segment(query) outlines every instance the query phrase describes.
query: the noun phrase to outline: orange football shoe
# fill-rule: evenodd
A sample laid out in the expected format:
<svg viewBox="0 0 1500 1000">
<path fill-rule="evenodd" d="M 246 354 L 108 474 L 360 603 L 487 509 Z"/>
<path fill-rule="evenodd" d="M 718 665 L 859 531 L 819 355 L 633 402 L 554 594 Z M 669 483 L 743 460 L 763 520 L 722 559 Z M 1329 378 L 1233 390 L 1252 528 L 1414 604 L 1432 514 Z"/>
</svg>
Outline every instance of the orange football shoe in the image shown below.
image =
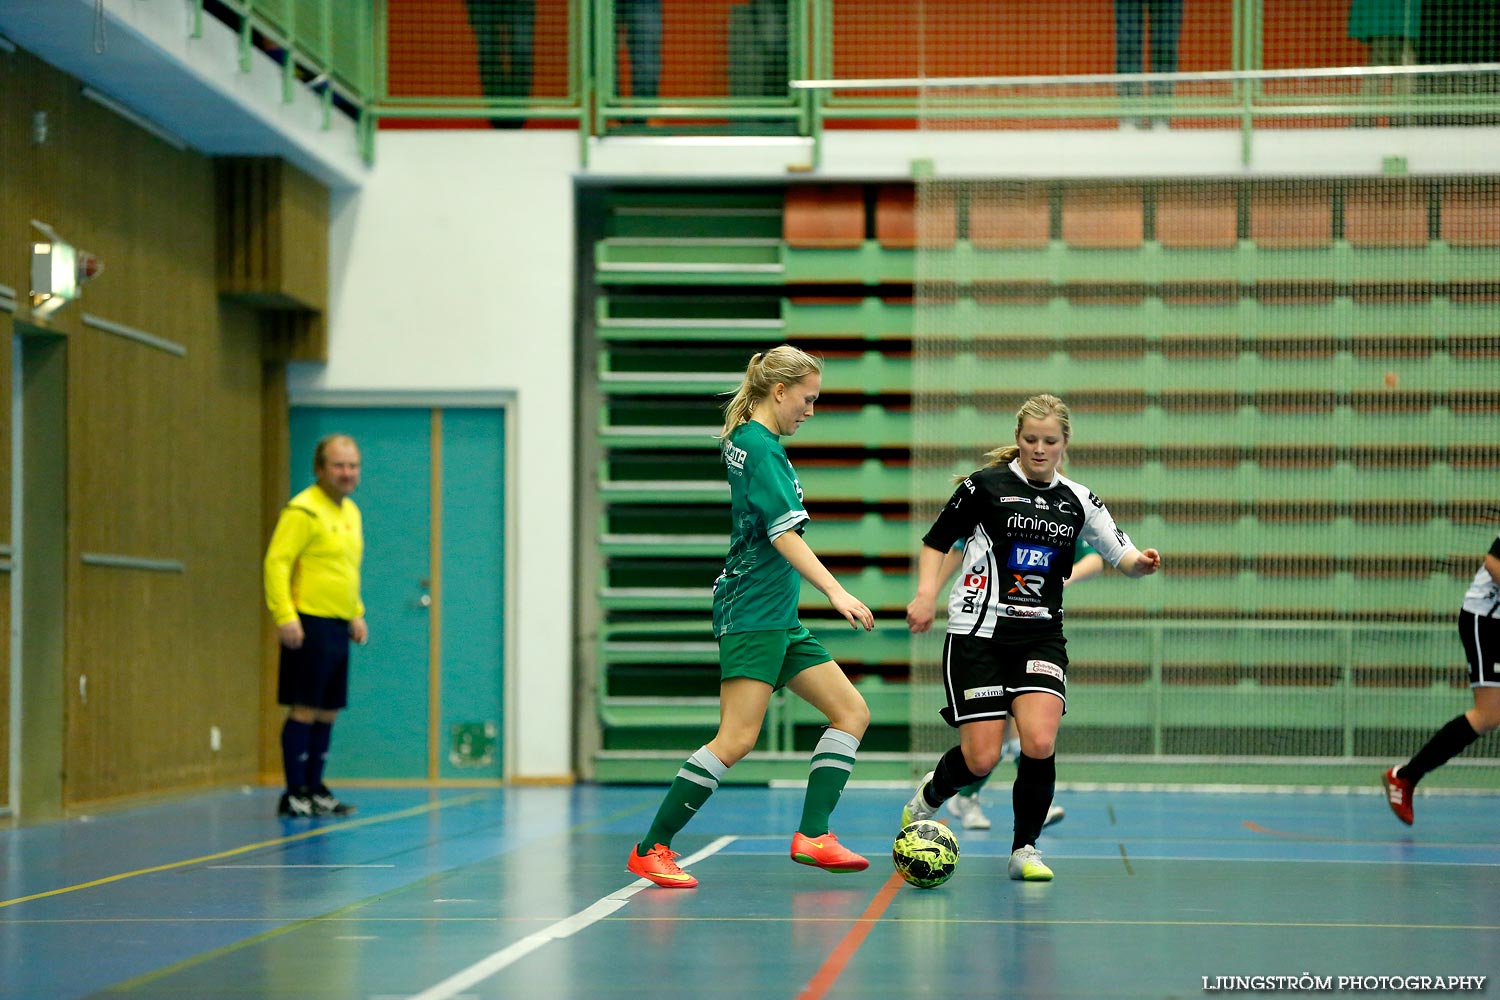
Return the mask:
<svg viewBox="0 0 1500 1000">
<path fill-rule="evenodd" d="M 697 879 L 684 871 L 674 861 L 679 855 L 662 844 L 657 844 L 643 856 L 638 853 L 638 845 L 634 846 L 627 862 L 627 869 L 632 873 L 665 888 L 693 888 L 698 884 Z"/>
<path fill-rule="evenodd" d="M 835 835 L 828 833 L 813 839 L 797 831 L 793 836 L 790 849 L 790 858 L 800 864 L 818 867 L 831 872 L 846 873 L 862 871 L 869 867 L 868 859 L 840 845 Z"/>
</svg>

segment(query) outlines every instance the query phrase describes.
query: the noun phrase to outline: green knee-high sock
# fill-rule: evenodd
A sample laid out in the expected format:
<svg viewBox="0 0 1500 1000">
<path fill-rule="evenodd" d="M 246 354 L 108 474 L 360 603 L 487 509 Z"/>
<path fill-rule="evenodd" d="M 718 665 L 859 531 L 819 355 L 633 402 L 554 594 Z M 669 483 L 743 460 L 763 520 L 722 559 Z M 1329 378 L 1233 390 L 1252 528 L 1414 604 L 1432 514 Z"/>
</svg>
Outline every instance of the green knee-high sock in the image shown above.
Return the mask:
<svg viewBox="0 0 1500 1000">
<path fill-rule="evenodd" d="M 705 745 L 689 757 L 679 771 L 660 806 L 646 835 L 637 846 L 637 853 L 643 855 L 658 844 L 670 847 L 673 838 L 691 819 L 717 788 L 720 780 L 728 769 Z"/>
<path fill-rule="evenodd" d="M 850 734 L 829 727 L 821 736 L 813 753 L 801 820 L 798 829 L 805 836 L 817 837 L 829 832 L 830 816 L 852 772 L 860 740 Z"/>
</svg>

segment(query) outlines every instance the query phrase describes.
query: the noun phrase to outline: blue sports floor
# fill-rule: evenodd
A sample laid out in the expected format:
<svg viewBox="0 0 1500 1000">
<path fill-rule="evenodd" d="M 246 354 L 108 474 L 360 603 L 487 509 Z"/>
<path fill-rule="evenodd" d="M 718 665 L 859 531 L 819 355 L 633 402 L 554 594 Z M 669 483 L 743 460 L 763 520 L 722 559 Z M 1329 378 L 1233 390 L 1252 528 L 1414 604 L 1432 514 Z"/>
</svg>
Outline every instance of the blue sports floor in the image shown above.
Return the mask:
<svg viewBox="0 0 1500 1000">
<path fill-rule="evenodd" d="M 785 854 L 802 802 L 798 788 L 724 787 L 675 844 L 702 883 L 696 890 L 663 890 L 638 882 L 624 870 L 631 844 L 655 812 L 662 786 L 521 787 L 493 790 L 344 789 L 361 807 L 343 821 L 274 819 L 274 789 L 229 790 L 89 818 L 0 832 L 0 993 L 7 1000 L 72 998 L 853 998 L 963 996 L 1044 998 L 1195 997 L 1216 993 L 1217 977 L 1330 976 L 1335 989 L 1313 995 L 1458 995 L 1475 991 L 1420 988 L 1420 978 L 1500 975 L 1500 799 L 1464 796 L 1417 796 L 1417 826 L 1399 824 L 1373 794 L 1202 794 L 1181 792 L 1060 791 L 1065 820 L 1044 832 L 1041 848 L 1057 879 L 1048 885 L 1011 882 L 1004 871 L 1009 848 L 1008 793 L 991 794 L 989 833 L 958 830 L 963 858 L 946 886 L 922 892 L 893 876 L 887 852 L 908 791 L 851 786 L 834 820 L 842 841 L 873 858 L 869 872 L 838 876 L 792 863 Z M 1398 988 L 1337 989 L 1338 977 L 1414 977 Z M 1238 989 L 1238 995 L 1306 990 Z"/>
</svg>

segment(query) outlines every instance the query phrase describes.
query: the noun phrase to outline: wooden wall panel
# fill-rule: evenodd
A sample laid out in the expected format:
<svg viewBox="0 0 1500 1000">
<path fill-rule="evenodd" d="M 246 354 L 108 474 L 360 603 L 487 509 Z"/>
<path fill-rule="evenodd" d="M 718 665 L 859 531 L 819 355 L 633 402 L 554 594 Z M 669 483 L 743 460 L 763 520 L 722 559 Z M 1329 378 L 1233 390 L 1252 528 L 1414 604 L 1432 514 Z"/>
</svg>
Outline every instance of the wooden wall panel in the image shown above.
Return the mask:
<svg viewBox="0 0 1500 1000">
<path fill-rule="evenodd" d="M 262 538 L 268 544 L 281 510 L 291 495 L 289 423 L 289 405 L 286 363 L 269 360 L 264 366 L 261 386 L 262 442 L 261 468 L 262 498 Z M 266 636 L 262 663 L 260 757 L 263 781 L 282 781 L 280 734 L 285 712 L 277 700 L 279 660 L 279 641 L 268 613 L 264 619 Z"/>
<path fill-rule="evenodd" d="M 327 299 L 329 193 L 327 189 L 291 165 L 276 159 L 235 157 L 217 160 L 217 211 L 220 221 L 216 252 L 219 288 L 222 292 L 265 307 L 324 311 Z"/>
<path fill-rule="evenodd" d="M 74 108 L 65 85 L 66 77 L 45 71 L 45 64 L 19 51 L 0 54 L 0 149 L 0 247 L 13 248 L 10 252 L 0 253 L 0 282 L 15 289 L 22 300 L 29 287 L 29 257 L 25 249 L 37 235 L 29 220 L 49 221 L 57 218 L 63 192 L 43 182 L 62 169 L 62 156 L 56 142 L 36 142 L 36 122 L 41 121 L 49 137 L 69 128 L 69 116 Z"/>
<path fill-rule="evenodd" d="M 309 177 L 283 161 L 261 158 L 220 158 L 215 165 L 217 233 L 216 258 L 218 289 L 227 297 L 262 310 L 262 334 L 266 357 L 278 360 L 327 360 L 326 308 L 327 304 L 329 193 Z"/>
<path fill-rule="evenodd" d="M 37 235 L 30 220 L 52 221 L 61 217 L 62 191 L 43 182 L 64 168 L 63 150 L 49 138 L 69 128 L 70 115 L 75 111 L 65 76 L 47 70 L 45 64 L 22 51 L 0 52 L 0 167 L 0 246 L 11 250 L 0 254 L 0 282 L 15 290 L 19 301 L 24 304 L 29 287 L 29 256 L 26 249 Z M 20 676 L 18 665 L 9 661 L 10 644 L 6 642 L 5 683 L 0 692 L 4 700 L 3 743 L 5 801 L 20 797 L 23 789 L 9 787 L 10 689 Z M 10 455 L 11 411 L 8 402 L 0 408 L 6 452 L 4 464 L 6 541 L 13 541 L 8 520 L 12 498 L 8 496 L 14 455 Z M 7 315 L 3 324 L 3 361 L 9 373 L 14 320 Z M 53 744 L 44 755 L 48 761 L 37 766 L 36 774 L 50 774 L 62 749 Z M 8 636 L 10 587 L 20 585 L 20 578 L 11 574 L 5 586 L 5 616 Z M 58 326 L 76 323 L 75 317 L 64 316 Z M 53 779 L 44 779 L 41 784 L 54 785 Z"/>
<path fill-rule="evenodd" d="M 0 554 L 0 636 L 6 637 L 0 653 L 0 807 L 10 802 L 10 693 L 13 675 L 11 667 L 10 618 L 11 585 L 10 554 L 14 542 L 11 521 L 11 471 L 12 467 L 11 434 L 12 351 L 12 319 L 8 313 L 0 311 L 0 412 L 0 477 L 0 545 L 5 547 Z M 0 79 L 5 71 L 0 68 Z"/>
<path fill-rule="evenodd" d="M 29 238 L 29 218 L 44 218 L 71 242 L 103 258 L 105 272 L 86 287 L 82 301 L 64 307 L 48 325 L 68 337 L 68 550 L 67 554 L 65 804 L 70 806 L 213 783 L 253 781 L 260 771 L 260 685 L 266 630 L 258 573 L 262 551 L 262 351 L 260 318 L 248 309 L 225 319 L 214 266 L 217 220 L 214 164 L 208 157 L 172 148 L 79 95 L 79 84 L 23 53 L 0 54 L 0 177 L 0 238 L 13 247 Z M 181 574 L 84 565 L 85 552 L 181 561 Z M 84 324 L 84 312 L 183 346 L 187 353 L 177 356 Z M 29 282 L 22 254 L 2 254 L 0 281 L 21 290 Z M 45 142 L 32 142 L 29 120 L 38 109 L 49 115 Z M 220 727 L 222 750 L 210 750 L 210 726 Z"/>
</svg>

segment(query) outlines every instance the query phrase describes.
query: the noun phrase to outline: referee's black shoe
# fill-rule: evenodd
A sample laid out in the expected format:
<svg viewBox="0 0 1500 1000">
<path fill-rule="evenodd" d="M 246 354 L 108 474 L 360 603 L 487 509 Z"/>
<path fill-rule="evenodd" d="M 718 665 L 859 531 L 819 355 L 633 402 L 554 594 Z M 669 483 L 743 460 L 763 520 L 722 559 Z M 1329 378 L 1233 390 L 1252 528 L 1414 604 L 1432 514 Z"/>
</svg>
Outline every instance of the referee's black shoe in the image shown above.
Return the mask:
<svg viewBox="0 0 1500 1000">
<path fill-rule="evenodd" d="M 303 791 L 294 792 L 289 791 L 285 792 L 280 797 L 277 812 L 280 818 L 291 818 L 310 817 L 316 815 L 316 810 L 312 797 Z"/>
<path fill-rule="evenodd" d="M 323 816 L 345 816 L 355 814 L 356 806 L 339 800 L 325 785 L 320 785 L 310 793 L 310 799 L 314 815 Z"/>
</svg>

